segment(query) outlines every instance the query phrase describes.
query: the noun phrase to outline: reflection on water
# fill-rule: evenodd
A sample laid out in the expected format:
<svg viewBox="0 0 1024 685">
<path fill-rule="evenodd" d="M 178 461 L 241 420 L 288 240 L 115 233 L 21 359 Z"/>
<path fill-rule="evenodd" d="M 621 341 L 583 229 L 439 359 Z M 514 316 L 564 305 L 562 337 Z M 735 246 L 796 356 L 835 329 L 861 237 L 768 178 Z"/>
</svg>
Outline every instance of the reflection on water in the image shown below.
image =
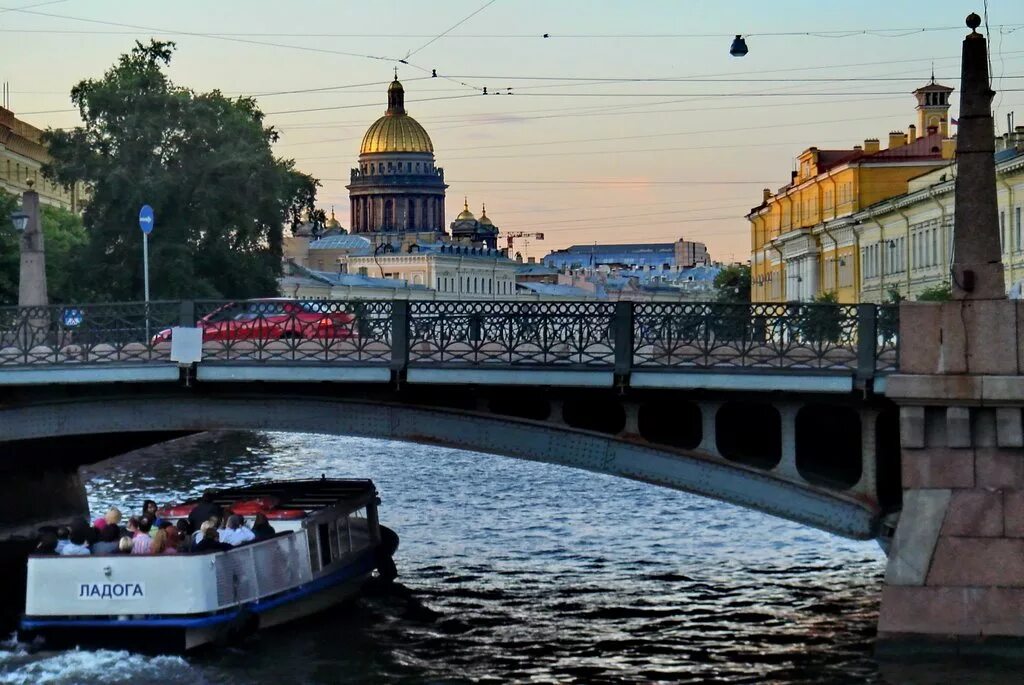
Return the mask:
<svg viewBox="0 0 1024 685">
<path fill-rule="evenodd" d="M 151 658 L 111 651 L 30 654 L 10 644 L 0 655 L 0 682 L 119 682 L 207 682 L 211 683 L 462 682 L 595 682 L 648 681 L 747 683 L 884 682 L 871 655 L 883 558 L 875 543 L 852 542 L 744 510 L 649 485 L 557 467 L 440 448 L 319 435 L 231 434 L 167 445 L 90 469 L 86 474 L 93 512 L 114 504 L 134 511 L 145 497 L 173 501 L 215 485 L 239 485 L 262 479 L 331 476 L 373 477 L 383 498 L 382 521 L 400 534 L 399 585 L 387 593 L 364 597 L 345 609 L 196 656 Z M 898 672 L 889 682 L 932 682 L 908 680 Z"/>
</svg>

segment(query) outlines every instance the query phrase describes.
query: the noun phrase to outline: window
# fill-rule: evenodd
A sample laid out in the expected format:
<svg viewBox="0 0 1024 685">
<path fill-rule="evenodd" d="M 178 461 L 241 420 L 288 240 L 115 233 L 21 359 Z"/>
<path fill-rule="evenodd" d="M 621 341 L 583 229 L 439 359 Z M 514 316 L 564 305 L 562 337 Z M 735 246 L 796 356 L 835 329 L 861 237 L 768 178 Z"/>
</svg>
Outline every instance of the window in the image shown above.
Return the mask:
<svg viewBox="0 0 1024 685">
<path fill-rule="evenodd" d="M 1006 251 L 1006 215 L 1005 211 L 1001 211 L 999 216 L 1000 234 L 1000 243 L 1001 251 L 1004 252 Z"/>
<path fill-rule="evenodd" d="M 934 227 L 931 231 L 931 246 L 932 258 L 931 263 L 933 266 L 939 264 L 938 253 L 938 229 Z"/>
<path fill-rule="evenodd" d="M 1015 210 L 1015 218 L 1016 222 L 1015 233 L 1015 245 L 1018 252 L 1021 248 L 1021 208 L 1017 207 Z"/>
</svg>

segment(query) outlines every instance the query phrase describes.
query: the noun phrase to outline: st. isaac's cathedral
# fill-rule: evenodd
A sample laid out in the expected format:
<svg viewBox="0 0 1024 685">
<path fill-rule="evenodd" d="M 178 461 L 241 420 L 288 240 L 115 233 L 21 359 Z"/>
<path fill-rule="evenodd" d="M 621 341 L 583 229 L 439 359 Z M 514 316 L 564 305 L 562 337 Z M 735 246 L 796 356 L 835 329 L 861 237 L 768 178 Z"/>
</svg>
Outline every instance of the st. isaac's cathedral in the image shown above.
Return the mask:
<svg viewBox="0 0 1024 685">
<path fill-rule="evenodd" d="M 436 165 L 433 144 L 427 132 L 405 109 L 403 87 L 396 76 L 387 89 L 387 110 L 367 130 L 362 140 L 357 168 L 352 168 L 348 187 L 351 207 L 350 224 L 352 235 L 405 233 L 405 239 L 421 244 L 452 240 L 461 243 L 496 249 L 498 229 L 483 212 L 479 220 L 469 211 L 467 203 L 451 227 L 450 237 L 445 230 L 445 192 L 448 186 L 445 182 L 444 170 Z"/>
</svg>

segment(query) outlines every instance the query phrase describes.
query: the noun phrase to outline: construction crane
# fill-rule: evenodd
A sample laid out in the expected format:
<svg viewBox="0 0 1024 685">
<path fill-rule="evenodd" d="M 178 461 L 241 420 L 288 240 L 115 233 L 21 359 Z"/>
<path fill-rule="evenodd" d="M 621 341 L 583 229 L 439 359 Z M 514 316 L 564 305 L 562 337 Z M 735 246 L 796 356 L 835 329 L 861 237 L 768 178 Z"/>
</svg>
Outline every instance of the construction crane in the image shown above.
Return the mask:
<svg viewBox="0 0 1024 685">
<path fill-rule="evenodd" d="M 540 232 L 514 232 L 506 234 L 507 244 L 509 252 L 512 252 L 514 244 L 514 239 L 523 238 L 527 239 L 524 247 L 524 253 L 529 249 L 529 241 L 528 239 L 533 238 L 537 240 L 544 240 L 544 233 Z"/>
</svg>

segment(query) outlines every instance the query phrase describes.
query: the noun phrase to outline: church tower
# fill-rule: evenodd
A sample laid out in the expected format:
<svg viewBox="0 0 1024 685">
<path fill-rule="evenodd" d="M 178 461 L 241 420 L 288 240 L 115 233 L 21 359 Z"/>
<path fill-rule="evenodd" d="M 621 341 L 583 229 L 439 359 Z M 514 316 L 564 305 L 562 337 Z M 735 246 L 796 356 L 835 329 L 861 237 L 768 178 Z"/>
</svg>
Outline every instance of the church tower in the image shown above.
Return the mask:
<svg viewBox="0 0 1024 685">
<path fill-rule="evenodd" d="M 916 109 L 918 113 L 917 130 L 919 135 L 924 136 L 933 131 L 937 131 L 945 138 L 949 137 L 948 120 L 949 96 L 953 89 L 936 83 L 933 75 L 930 83 L 918 89 L 913 92 L 918 102 Z"/>
</svg>

